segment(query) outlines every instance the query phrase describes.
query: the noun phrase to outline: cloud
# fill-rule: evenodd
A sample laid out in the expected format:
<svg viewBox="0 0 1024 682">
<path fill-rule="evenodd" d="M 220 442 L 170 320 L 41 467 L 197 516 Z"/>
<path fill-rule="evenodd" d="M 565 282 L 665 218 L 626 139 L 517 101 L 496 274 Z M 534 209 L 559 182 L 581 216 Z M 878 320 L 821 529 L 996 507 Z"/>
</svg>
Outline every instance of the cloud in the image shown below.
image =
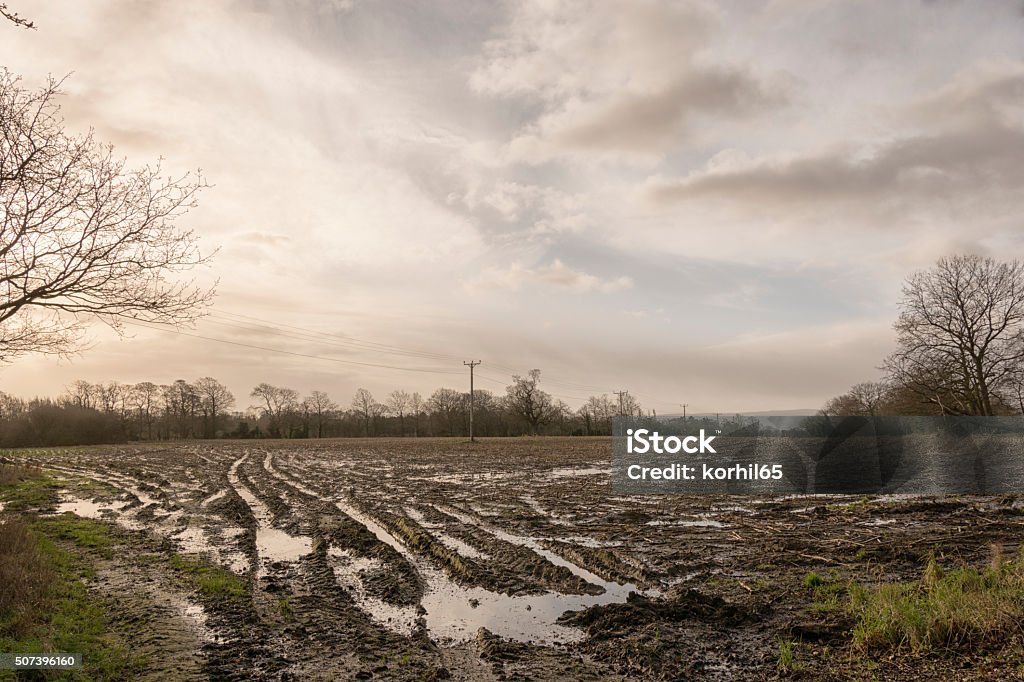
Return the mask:
<svg viewBox="0 0 1024 682">
<path fill-rule="evenodd" d="M 633 282 L 629 276 L 621 276 L 609 279 L 603 279 L 579 270 L 574 270 L 557 258 L 549 264 L 538 268 L 528 268 L 518 264 L 514 264 L 506 268 L 490 268 L 470 282 L 467 288 L 471 291 L 498 289 L 517 291 L 525 287 L 538 287 L 555 291 L 562 291 L 579 294 L 592 292 L 611 293 L 632 288 Z"/>
<path fill-rule="evenodd" d="M 1013 191 L 1024 181 L 1024 166 L 1019 162 L 1024 154 L 1024 130 L 1009 126 L 987 125 L 881 143 L 875 151 L 840 149 L 809 155 L 767 157 L 708 166 L 678 180 L 655 180 L 649 189 L 649 197 L 660 204 L 700 199 L 717 199 L 726 201 L 732 210 L 759 214 L 766 210 L 841 204 L 852 207 L 858 212 L 869 212 L 894 203 L 905 205 L 931 200 L 956 201 L 959 196 L 974 202 L 981 195 Z"/>
<path fill-rule="evenodd" d="M 257 232 L 249 232 L 238 235 L 237 240 L 259 245 L 264 245 L 271 247 L 285 244 L 289 241 L 289 237 L 285 235 Z"/>
<path fill-rule="evenodd" d="M 660 155 L 686 137 L 693 117 L 742 118 L 783 105 L 788 99 L 785 79 L 763 77 L 748 65 L 723 63 L 708 59 L 700 50 L 713 38 L 720 22 L 715 10 L 710 5 L 649 0 L 625 5 L 601 2 L 523 2 L 504 35 L 487 46 L 488 57 L 469 81 L 478 92 L 505 97 L 533 97 L 542 103 L 541 113 L 509 143 L 511 158 L 539 162 L 568 150 L 610 150 Z"/>
<path fill-rule="evenodd" d="M 559 235 L 570 235 L 582 233 L 590 226 L 591 220 L 586 209 L 584 196 L 564 192 L 554 187 L 498 179 L 486 187 L 476 183 L 461 198 L 462 204 L 485 220 L 496 216 L 500 221 L 487 221 L 491 231 L 500 234 L 503 240 L 522 239 L 528 242 L 547 243 Z M 458 201 L 458 195 L 452 195 L 450 202 Z"/>
<path fill-rule="evenodd" d="M 1005 127 L 1024 120 L 1024 63 L 1017 61 L 995 61 L 987 60 L 961 70 L 946 84 L 932 91 L 914 98 L 907 104 L 899 108 L 895 120 L 900 123 L 908 123 L 926 127 L 945 126 L 957 127 L 991 125 Z"/>
</svg>

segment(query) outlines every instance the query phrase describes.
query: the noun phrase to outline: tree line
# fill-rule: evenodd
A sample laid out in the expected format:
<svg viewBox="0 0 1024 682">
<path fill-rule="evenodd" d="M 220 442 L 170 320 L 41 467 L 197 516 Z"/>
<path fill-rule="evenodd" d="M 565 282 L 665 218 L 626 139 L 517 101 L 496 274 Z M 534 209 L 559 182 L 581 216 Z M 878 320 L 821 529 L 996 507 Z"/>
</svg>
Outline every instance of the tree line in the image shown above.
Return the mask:
<svg viewBox="0 0 1024 682">
<path fill-rule="evenodd" d="M 883 379 L 858 383 L 843 394 L 830 399 L 820 411 L 826 415 L 962 415 L 985 416 L 1024 414 L 1024 264 L 1016 260 L 1005 262 L 974 255 L 960 255 L 940 259 L 933 268 L 913 274 L 904 284 L 899 316 L 895 324 L 897 349 L 882 362 Z"/>
<path fill-rule="evenodd" d="M 346 406 L 338 403 L 325 391 L 315 390 L 304 396 L 292 388 L 259 383 L 248 394 L 253 403 L 246 409 L 236 410 L 236 399 L 228 387 L 213 377 L 202 377 L 191 382 L 181 379 L 169 384 L 74 381 L 60 397 L 26 400 L 0 392 L 0 447 L 69 445 L 135 441 L 228 438 L 276 438 L 468 436 L 470 393 L 446 387 L 438 388 L 426 398 L 417 392 L 395 389 L 380 401 L 366 388 L 358 388 Z M 535 369 L 523 376 L 514 376 L 503 396 L 481 389 L 474 390 L 474 434 L 480 437 L 534 435 L 611 435 L 611 417 L 621 414 L 643 416 L 639 401 L 627 393 L 617 400 L 606 395 L 592 396 L 577 410 L 540 388 L 540 370 Z"/>
</svg>

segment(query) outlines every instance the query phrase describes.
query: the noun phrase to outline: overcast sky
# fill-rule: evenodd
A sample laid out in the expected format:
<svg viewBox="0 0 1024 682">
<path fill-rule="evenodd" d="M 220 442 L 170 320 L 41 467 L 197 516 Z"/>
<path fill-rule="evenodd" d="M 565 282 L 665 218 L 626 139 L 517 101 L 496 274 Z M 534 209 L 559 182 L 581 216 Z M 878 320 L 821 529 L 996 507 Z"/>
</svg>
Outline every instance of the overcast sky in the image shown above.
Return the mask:
<svg viewBox="0 0 1024 682">
<path fill-rule="evenodd" d="M 213 185 L 182 223 L 200 233 L 205 250 L 221 249 L 201 280 L 220 279 L 214 312 L 190 334 L 347 362 L 288 355 L 165 332 L 134 329 L 126 340 L 97 327 L 92 348 L 70 362 L 32 356 L 0 369 L 0 389 L 20 395 L 56 395 L 75 379 L 167 382 L 213 375 L 228 384 L 243 408 L 258 381 L 327 392 L 344 405 L 361 385 L 382 399 L 391 389 L 469 388 L 463 359 L 482 359 L 477 387 L 502 392 L 511 374 L 541 368 L 543 385 L 575 407 L 590 394 L 629 388 L 648 409 L 702 411 L 815 408 L 856 381 L 872 379 L 891 345 L 901 281 L 945 254 L 971 252 L 1008 258 L 1024 256 L 1024 3 L 899 0 L 872 3 L 793 0 L 698 2 L 534 0 L 521 2 L 351 0 L 11 2 L 9 7 L 36 22 L 36 32 L 0 25 L 0 61 L 35 87 L 49 74 L 68 75 L 62 105 L 69 128 L 94 130 L 137 166 L 165 157 L 170 169 L 200 168 Z"/>
</svg>

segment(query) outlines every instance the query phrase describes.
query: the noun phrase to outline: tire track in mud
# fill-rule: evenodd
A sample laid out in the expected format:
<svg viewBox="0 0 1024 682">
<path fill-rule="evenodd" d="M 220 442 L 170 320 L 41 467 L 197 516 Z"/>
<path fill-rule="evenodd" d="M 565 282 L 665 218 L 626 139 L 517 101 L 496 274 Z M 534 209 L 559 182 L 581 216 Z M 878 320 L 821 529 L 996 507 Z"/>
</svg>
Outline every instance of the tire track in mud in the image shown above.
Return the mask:
<svg viewBox="0 0 1024 682">
<path fill-rule="evenodd" d="M 444 520 L 454 520 L 474 529 L 462 534 L 446 523 L 445 531 L 475 547 L 483 546 L 493 559 L 497 555 L 516 572 L 539 579 L 558 584 L 564 592 L 524 589 L 524 579 L 519 577 L 515 594 L 503 593 L 491 573 L 487 585 L 469 584 L 471 579 L 485 577 L 484 571 L 476 575 L 473 570 L 479 563 L 446 546 L 410 516 L 379 509 L 359 508 L 351 497 L 334 503 L 340 511 L 368 529 L 382 543 L 389 545 L 406 558 L 427 585 L 421 606 L 426 626 L 432 638 L 439 641 L 468 641 L 482 627 L 504 637 L 521 641 L 574 641 L 582 638 L 582 631 L 560 625 L 557 620 L 566 610 L 582 610 L 591 606 L 625 601 L 631 591 L 639 591 L 636 585 L 609 582 L 544 547 L 537 540 L 504 532 L 454 510 L 443 510 L 434 505 L 427 505 Z M 264 459 L 264 470 L 284 484 L 317 500 L 328 501 L 327 497 L 274 466 L 272 454 L 268 453 Z"/>
<path fill-rule="evenodd" d="M 362 589 L 370 600 L 377 600 L 393 607 L 416 607 L 423 594 L 423 585 L 416 570 L 402 553 L 390 544 L 383 542 L 369 527 L 346 514 L 324 497 L 274 467 L 270 453 L 266 453 L 263 459 L 263 470 L 271 479 L 290 488 L 289 496 L 302 503 L 300 510 L 288 510 L 306 516 L 308 524 L 312 525 L 314 541 L 321 539 L 332 547 L 335 558 L 349 560 L 335 562 L 354 564 L 359 567 L 355 582 L 358 589 Z"/>
<path fill-rule="evenodd" d="M 255 523 L 254 570 L 251 577 L 254 605 L 262 621 L 274 632 L 270 645 L 277 659 L 285 664 L 287 673 L 299 679 L 330 677 L 348 679 L 367 674 L 369 663 L 380 664 L 382 650 L 410 661 L 408 672 L 424 678 L 429 672 L 437 654 L 422 625 L 403 633 L 395 632 L 376 622 L 356 604 L 352 591 L 338 581 L 328 550 L 329 544 L 312 515 L 322 504 L 297 509 L 293 506 L 299 493 L 277 490 L 271 481 L 259 480 L 260 468 L 254 473 L 245 470 L 257 453 L 247 452 L 232 463 L 229 479 L 233 490 L 249 508 Z M 274 525 L 296 529 L 313 526 L 310 535 L 292 535 Z"/>
<path fill-rule="evenodd" d="M 57 505 L 56 513 L 69 511 L 83 517 L 113 521 L 130 530 L 148 530 L 177 544 L 182 551 L 209 554 L 215 562 L 238 573 L 245 573 L 249 568 L 243 557 L 248 554 L 253 539 L 245 537 L 251 524 L 246 519 L 247 508 L 232 490 L 223 487 L 224 496 L 210 502 L 204 510 L 191 503 L 171 496 L 173 491 L 160 490 L 157 486 L 107 467 L 88 469 L 78 466 L 48 464 L 48 469 L 67 476 L 97 482 L 117 492 L 114 498 L 127 497 L 126 501 L 96 502 L 96 495 L 80 495 L 71 480 L 70 492 L 62 493 L 62 502 Z M 222 520 L 233 521 L 235 525 L 225 525 Z"/>
</svg>

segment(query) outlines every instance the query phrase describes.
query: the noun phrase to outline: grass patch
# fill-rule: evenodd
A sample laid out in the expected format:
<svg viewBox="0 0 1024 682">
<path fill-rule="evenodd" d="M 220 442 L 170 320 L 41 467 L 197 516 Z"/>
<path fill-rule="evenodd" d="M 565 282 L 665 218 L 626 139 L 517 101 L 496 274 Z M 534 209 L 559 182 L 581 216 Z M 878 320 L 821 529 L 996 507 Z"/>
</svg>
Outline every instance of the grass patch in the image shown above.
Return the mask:
<svg viewBox="0 0 1024 682">
<path fill-rule="evenodd" d="M 58 502 L 61 483 L 55 479 L 42 475 L 39 471 L 10 465 L 2 465 L 8 470 L 5 476 L 6 483 L 0 482 L 0 498 L 5 502 L 5 511 L 37 511 L 52 510 Z M 13 472 L 9 469 L 21 470 Z"/>
<path fill-rule="evenodd" d="M 41 519 L 36 522 L 36 526 L 49 537 L 53 539 L 68 540 L 81 547 L 99 550 L 102 555 L 106 557 L 112 556 L 110 547 L 118 542 L 110 535 L 110 526 L 100 521 L 79 517 L 70 513 L 66 513 L 53 518 Z"/>
<path fill-rule="evenodd" d="M 864 650 L 908 649 L 916 653 L 947 649 L 976 649 L 983 645 L 1000 645 L 1021 633 L 1021 622 L 1024 617 L 1024 560 L 1003 561 L 1001 553 L 994 555 L 992 564 L 984 568 L 962 567 L 946 572 L 932 557 L 918 582 L 888 584 L 870 588 L 851 584 L 849 591 L 850 612 L 858 619 L 853 631 L 853 645 Z"/>
<path fill-rule="evenodd" d="M 290 621 L 294 620 L 294 611 L 288 599 L 281 595 L 278 599 L 278 609 L 280 614 L 286 621 Z"/>
<path fill-rule="evenodd" d="M 227 599 L 237 599 L 243 597 L 247 592 L 245 582 L 231 571 L 210 564 L 200 556 L 194 555 L 173 554 L 169 559 L 171 566 L 186 578 L 194 588 L 207 597 Z"/>
<path fill-rule="evenodd" d="M 809 571 L 803 578 L 802 583 L 805 588 L 816 588 L 824 583 L 824 578 L 819 574 L 813 571 Z"/>
<path fill-rule="evenodd" d="M 0 576 L 0 594 L 4 604 L 0 608 L 0 651 L 28 653 L 82 653 L 83 669 L 45 673 L 45 679 L 62 680 L 112 680 L 129 679 L 142 666 L 143 660 L 129 655 L 126 646 L 108 630 L 108 620 L 103 606 L 89 595 L 82 579 L 92 574 L 90 567 L 75 555 L 64 550 L 47 537 L 39 522 L 32 524 L 22 521 L 9 521 L 0 525 L 0 541 L 4 550 L 0 564 L 8 574 Z M 0 680 L 43 679 L 43 673 L 15 676 L 14 671 L 0 671 Z"/>
<path fill-rule="evenodd" d="M 833 575 L 823 576 L 813 571 L 806 574 L 802 582 L 805 588 L 813 590 L 813 602 L 811 608 L 812 612 L 824 614 L 846 610 L 846 603 L 844 598 L 847 592 L 847 584 L 837 576 Z"/>
<path fill-rule="evenodd" d="M 796 659 L 795 642 L 787 639 L 779 639 L 779 651 L 776 668 L 782 673 L 791 673 L 800 669 Z"/>
</svg>

